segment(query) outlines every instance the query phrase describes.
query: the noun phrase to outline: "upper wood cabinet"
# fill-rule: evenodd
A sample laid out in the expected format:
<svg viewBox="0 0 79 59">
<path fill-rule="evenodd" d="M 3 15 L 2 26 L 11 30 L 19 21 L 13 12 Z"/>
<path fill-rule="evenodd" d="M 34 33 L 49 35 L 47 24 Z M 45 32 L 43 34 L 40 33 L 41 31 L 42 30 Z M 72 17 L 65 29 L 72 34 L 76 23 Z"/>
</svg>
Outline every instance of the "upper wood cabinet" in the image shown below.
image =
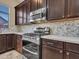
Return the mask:
<svg viewBox="0 0 79 59">
<path fill-rule="evenodd" d="M 38 0 L 38 9 L 46 7 L 46 0 Z"/>
<path fill-rule="evenodd" d="M 29 24 L 30 23 L 30 19 L 29 15 L 30 17 L 30 12 L 34 11 L 41 8 L 46 7 L 46 0 L 26 0 L 22 2 L 22 3 L 15 7 L 15 24 L 18 25 Z"/>
<path fill-rule="evenodd" d="M 30 0 L 31 4 L 30 5 L 31 11 L 34 11 L 41 8 L 46 7 L 46 0 Z"/>
<path fill-rule="evenodd" d="M 79 16 L 79 0 L 67 0 L 68 2 L 67 1 L 68 5 L 68 13 L 67 17 L 75 17 Z"/>
<path fill-rule="evenodd" d="M 31 5 L 30 3 L 31 10 L 29 11 L 34 11 L 38 9 L 38 0 L 30 0 Z"/>
<path fill-rule="evenodd" d="M 29 0 L 25 6 L 26 6 L 26 24 L 29 23 L 30 19 L 30 17 L 29 19 L 31 7 L 30 4 L 31 4 Z"/>
<path fill-rule="evenodd" d="M 30 0 L 26 1 L 23 2 L 19 5 L 15 7 L 15 23 L 16 25 L 20 25 L 27 24 L 29 21 L 30 7 Z"/>
<path fill-rule="evenodd" d="M 23 11 L 24 7 L 22 5 L 21 7 L 17 7 L 15 11 L 16 13 L 15 12 L 16 19 L 15 17 L 16 21 L 15 23 L 18 24 L 23 24 Z"/>
<path fill-rule="evenodd" d="M 64 10 L 65 4 L 65 0 L 47 0 L 47 9 L 48 7 L 47 13 L 48 17 L 47 15 L 48 20 L 53 19 L 65 18 L 64 17 Z"/>
<path fill-rule="evenodd" d="M 30 19 L 29 15 L 30 17 L 30 12 L 37 10 L 41 8 L 46 8 L 44 7 L 48 8 L 46 10 L 46 19 L 49 20 L 56 20 L 57 19 L 58 20 L 59 19 L 71 17 L 78 17 L 79 15 L 79 2 L 78 4 L 79 0 L 26 0 L 24 1 L 20 4 L 17 6 L 16 5 L 15 12 L 15 24 L 17 25 L 21 25 L 30 23 Z"/>
<path fill-rule="evenodd" d="M 30 17 L 29 19 L 30 13 L 30 1 L 27 2 L 27 3 L 23 5 L 23 24 L 25 24 L 29 23 Z"/>
</svg>

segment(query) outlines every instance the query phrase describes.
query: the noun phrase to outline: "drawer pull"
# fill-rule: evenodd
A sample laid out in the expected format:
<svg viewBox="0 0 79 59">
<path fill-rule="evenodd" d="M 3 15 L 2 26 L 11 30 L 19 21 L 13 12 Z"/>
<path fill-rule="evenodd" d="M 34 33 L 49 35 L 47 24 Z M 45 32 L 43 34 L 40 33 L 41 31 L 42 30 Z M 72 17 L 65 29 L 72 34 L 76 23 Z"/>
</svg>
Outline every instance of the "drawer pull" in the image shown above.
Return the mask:
<svg viewBox="0 0 79 59">
<path fill-rule="evenodd" d="M 61 50 L 58 52 L 63 53 L 63 51 Z"/>
<path fill-rule="evenodd" d="M 54 45 L 54 43 L 48 42 L 46 43 L 49 45 Z"/>
<path fill-rule="evenodd" d="M 65 54 L 68 56 L 71 54 L 68 52 Z"/>
</svg>

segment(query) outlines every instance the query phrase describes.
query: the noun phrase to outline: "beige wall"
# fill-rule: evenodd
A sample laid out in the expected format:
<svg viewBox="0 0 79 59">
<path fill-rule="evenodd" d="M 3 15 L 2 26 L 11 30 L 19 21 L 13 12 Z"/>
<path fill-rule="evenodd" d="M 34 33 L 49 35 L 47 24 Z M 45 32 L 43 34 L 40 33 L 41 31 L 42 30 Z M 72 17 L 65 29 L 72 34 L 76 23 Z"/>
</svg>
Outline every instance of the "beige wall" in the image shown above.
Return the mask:
<svg viewBox="0 0 79 59">
<path fill-rule="evenodd" d="M 18 29 L 16 25 L 15 27 L 15 8 L 14 7 L 20 3 L 21 3 L 22 0 L 0 0 L 0 4 L 4 4 L 8 6 L 9 8 L 9 31 L 17 31 Z"/>
</svg>

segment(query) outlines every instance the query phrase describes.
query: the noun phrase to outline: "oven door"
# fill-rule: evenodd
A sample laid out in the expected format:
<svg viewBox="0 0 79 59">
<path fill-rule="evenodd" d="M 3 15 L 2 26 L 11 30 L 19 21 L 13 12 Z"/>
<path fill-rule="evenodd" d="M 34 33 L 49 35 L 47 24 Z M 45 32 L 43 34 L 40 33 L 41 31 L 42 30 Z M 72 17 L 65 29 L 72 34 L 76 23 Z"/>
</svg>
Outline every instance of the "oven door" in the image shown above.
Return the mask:
<svg viewBox="0 0 79 59">
<path fill-rule="evenodd" d="M 30 42 L 26 40 L 23 40 L 23 45 L 22 54 L 28 59 L 39 59 L 39 46 L 37 44 Z"/>
</svg>

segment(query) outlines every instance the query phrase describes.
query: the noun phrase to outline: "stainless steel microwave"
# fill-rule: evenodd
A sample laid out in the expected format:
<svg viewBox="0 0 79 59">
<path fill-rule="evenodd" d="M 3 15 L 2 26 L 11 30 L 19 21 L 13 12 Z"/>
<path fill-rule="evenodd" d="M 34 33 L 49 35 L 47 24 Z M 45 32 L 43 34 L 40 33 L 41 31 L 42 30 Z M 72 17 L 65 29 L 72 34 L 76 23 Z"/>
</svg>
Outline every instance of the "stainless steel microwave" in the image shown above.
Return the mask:
<svg viewBox="0 0 79 59">
<path fill-rule="evenodd" d="M 46 8 L 42 8 L 37 10 L 36 10 L 32 12 L 30 12 L 30 22 L 33 22 L 37 21 L 46 20 Z"/>
</svg>

